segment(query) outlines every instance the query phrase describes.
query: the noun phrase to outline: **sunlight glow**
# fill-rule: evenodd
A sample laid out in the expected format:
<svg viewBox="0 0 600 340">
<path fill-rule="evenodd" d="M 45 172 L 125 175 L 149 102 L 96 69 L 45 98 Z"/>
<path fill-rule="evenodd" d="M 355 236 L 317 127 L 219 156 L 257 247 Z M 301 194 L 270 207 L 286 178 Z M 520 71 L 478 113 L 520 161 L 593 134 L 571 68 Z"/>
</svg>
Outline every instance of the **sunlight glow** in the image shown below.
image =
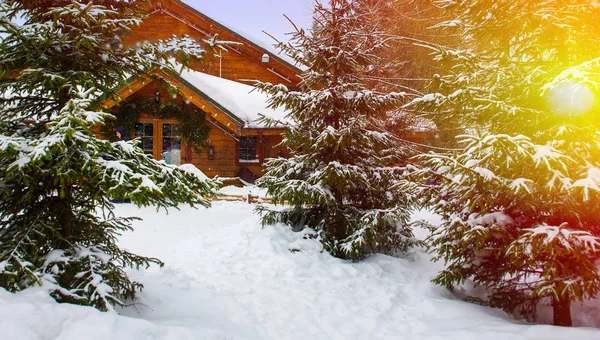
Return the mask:
<svg viewBox="0 0 600 340">
<path fill-rule="evenodd" d="M 555 113 L 561 115 L 577 116 L 582 115 L 590 111 L 594 105 L 595 101 L 594 93 L 584 84 L 572 81 L 561 83 L 549 91 L 547 98 L 550 106 Z"/>
</svg>

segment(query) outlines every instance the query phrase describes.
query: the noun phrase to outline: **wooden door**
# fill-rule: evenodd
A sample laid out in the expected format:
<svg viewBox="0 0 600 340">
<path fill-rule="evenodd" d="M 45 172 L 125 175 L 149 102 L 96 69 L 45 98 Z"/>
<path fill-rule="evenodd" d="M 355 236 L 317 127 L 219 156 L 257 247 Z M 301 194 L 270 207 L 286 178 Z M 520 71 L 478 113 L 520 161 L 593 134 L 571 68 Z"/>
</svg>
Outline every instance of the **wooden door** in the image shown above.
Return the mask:
<svg viewBox="0 0 600 340">
<path fill-rule="evenodd" d="M 164 160 L 168 164 L 180 165 L 185 162 L 185 151 L 183 147 L 183 143 L 180 128 L 180 122 L 174 119 L 140 118 L 135 125 L 135 137 L 141 139 L 141 146 L 145 153 L 150 154 L 157 160 Z"/>
</svg>

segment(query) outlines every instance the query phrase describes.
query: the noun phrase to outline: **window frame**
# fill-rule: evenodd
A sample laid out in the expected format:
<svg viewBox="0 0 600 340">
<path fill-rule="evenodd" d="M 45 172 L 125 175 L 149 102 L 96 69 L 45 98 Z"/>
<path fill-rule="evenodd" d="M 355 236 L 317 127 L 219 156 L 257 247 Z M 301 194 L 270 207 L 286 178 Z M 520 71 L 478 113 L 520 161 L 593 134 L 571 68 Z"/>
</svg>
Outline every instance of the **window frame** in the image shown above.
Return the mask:
<svg viewBox="0 0 600 340">
<path fill-rule="evenodd" d="M 176 119 L 145 118 L 140 117 L 135 123 L 149 124 L 153 124 L 153 139 L 154 137 L 153 146 L 153 151 L 152 155 L 155 160 L 162 160 L 162 154 L 163 124 L 181 125 L 180 121 Z M 180 151 L 180 163 L 183 164 L 187 163 L 187 151 L 185 145 L 184 137 L 180 135 L 180 144 L 181 142 Z M 138 137 L 135 133 L 135 128 L 130 135 L 134 138 Z"/>
<path fill-rule="evenodd" d="M 261 156 L 259 150 L 260 150 L 259 145 L 259 140 L 258 136 L 240 136 L 236 144 L 236 161 L 238 164 L 251 165 L 258 165 L 262 164 Z M 242 153 L 242 149 L 250 150 L 254 149 L 255 159 L 241 159 Z M 254 147 L 242 147 L 242 139 L 254 139 Z M 245 154 L 248 154 L 247 150 Z"/>
</svg>

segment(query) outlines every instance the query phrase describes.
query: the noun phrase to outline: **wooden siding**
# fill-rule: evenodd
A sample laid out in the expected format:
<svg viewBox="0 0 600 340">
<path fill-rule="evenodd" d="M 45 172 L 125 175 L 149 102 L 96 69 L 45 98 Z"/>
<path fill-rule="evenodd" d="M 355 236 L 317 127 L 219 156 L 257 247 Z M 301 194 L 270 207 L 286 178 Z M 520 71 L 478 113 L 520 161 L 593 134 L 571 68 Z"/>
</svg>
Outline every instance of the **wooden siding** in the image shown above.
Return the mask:
<svg viewBox="0 0 600 340">
<path fill-rule="evenodd" d="M 218 33 L 219 39 L 243 43 L 228 48 L 229 52 L 221 52 L 221 58 L 214 57 L 211 51 L 206 52 L 204 61 L 191 66 L 195 70 L 234 81 L 255 80 L 274 83 L 281 83 L 287 86 L 295 86 L 299 83 L 298 70 L 283 62 L 266 51 L 232 32 L 220 24 L 176 1 L 154 1 L 151 15 L 124 40 L 125 46 L 132 46 L 139 42 L 170 39 L 173 35 L 181 36 L 185 34 L 198 40 L 208 38 Z M 210 160 L 206 150 L 197 153 L 188 148 L 185 158 L 209 176 L 234 177 L 243 166 L 259 176 L 264 173 L 262 162 L 265 158 L 276 157 L 285 154 L 274 146 L 281 142 L 283 129 L 244 129 L 230 117 L 209 101 L 195 94 L 192 90 L 181 86 L 183 94 L 193 104 L 205 111 L 210 128 L 208 144 L 214 147 L 216 157 Z M 238 136 L 257 136 L 258 143 L 257 147 L 260 163 L 239 163 L 238 158 Z M 135 95 L 152 98 L 157 88 L 156 84 L 138 83 L 131 85 L 130 89 L 121 92 L 124 98 L 137 91 Z M 160 74 L 175 85 L 179 85 L 177 80 L 167 75 Z M 262 57 L 267 52 L 270 56 L 269 63 L 262 63 Z M 160 98 L 166 98 L 167 94 L 163 91 Z M 110 102 L 106 105 L 111 108 L 115 103 Z"/>
<path fill-rule="evenodd" d="M 278 145 L 282 139 L 281 133 L 277 135 L 263 135 L 262 138 L 265 144 L 264 147 L 264 158 L 290 157 L 289 151 L 284 148 Z"/>
<path fill-rule="evenodd" d="M 174 34 L 180 36 L 186 34 L 198 40 L 205 39 L 215 34 L 222 40 L 238 42 L 243 44 L 228 47 L 229 52 L 222 52 L 222 58 L 212 57 L 212 51 L 207 51 L 204 62 L 192 66 L 196 70 L 227 79 L 242 82 L 246 80 L 257 80 L 274 83 L 281 83 L 287 86 L 295 86 L 299 83 L 298 70 L 285 63 L 274 58 L 272 54 L 258 47 L 206 17 L 192 11 L 176 1 L 169 1 L 162 4 L 163 11 L 157 10 L 145 20 L 131 34 L 124 38 L 124 45 L 133 46 L 138 42 L 170 39 Z M 271 57 L 269 63 L 262 63 L 262 57 L 267 52 Z"/>
<path fill-rule="evenodd" d="M 206 113 L 207 123 L 210 129 L 207 144 L 214 147 L 215 153 L 214 159 L 209 159 L 207 150 L 198 153 L 191 148 L 182 147 L 182 162 L 193 164 L 210 177 L 218 176 L 223 177 L 235 177 L 242 167 L 246 167 L 258 176 L 264 173 L 262 163 L 255 164 L 251 163 L 239 163 L 237 153 L 238 143 L 237 139 L 239 135 L 248 136 L 263 136 L 258 138 L 258 147 L 259 157 L 261 161 L 265 158 L 276 157 L 281 154 L 274 146 L 280 142 L 282 130 L 278 129 L 268 130 L 268 135 L 262 135 L 263 131 L 254 129 L 240 130 L 228 120 L 220 120 L 226 115 L 209 103 L 197 97 L 191 99 L 191 104 L 203 109 Z M 154 81 L 140 87 L 128 100 L 136 98 L 153 98 L 159 87 Z M 180 97 L 172 98 L 164 88 L 160 90 L 160 100 L 171 100 L 180 104 L 184 98 Z M 155 117 L 144 116 L 148 118 L 157 118 Z"/>
<path fill-rule="evenodd" d="M 215 153 L 214 159 L 209 159 L 207 150 L 200 153 L 193 152 L 191 162 L 208 176 L 211 177 L 218 175 L 221 177 L 235 177 L 239 169 L 239 168 L 236 164 L 236 140 L 219 129 L 214 126 L 211 126 L 208 139 L 208 144 L 214 147 Z"/>
</svg>

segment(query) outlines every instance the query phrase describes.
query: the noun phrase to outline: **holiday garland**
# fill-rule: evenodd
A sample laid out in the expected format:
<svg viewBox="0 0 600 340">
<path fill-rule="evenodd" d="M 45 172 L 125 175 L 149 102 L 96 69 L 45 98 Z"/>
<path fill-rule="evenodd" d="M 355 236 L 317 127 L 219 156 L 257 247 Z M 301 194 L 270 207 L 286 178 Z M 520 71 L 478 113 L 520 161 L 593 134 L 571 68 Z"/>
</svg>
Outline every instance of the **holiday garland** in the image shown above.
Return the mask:
<svg viewBox="0 0 600 340">
<path fill-rule="evenodd" d="M 202 148 L 206 147 L 208 138 L 209 128 L 206 123 L 205 116 L 205 112 L 191 104 L 166 101 L 159 103 L 151 99 L 141 98 L 137 98 L 123 103 L 117 109 L 115 126 L 108 128 L 114 131 L 114 127 L 121 127 L 126 131 L 133 131 L 142 114 L 145 114 L 163 119 L 176 119 L 180 121 L 180 131 L 186 145 L 194 148 L 195 152 L 201 152 Z"/>
</svg>

